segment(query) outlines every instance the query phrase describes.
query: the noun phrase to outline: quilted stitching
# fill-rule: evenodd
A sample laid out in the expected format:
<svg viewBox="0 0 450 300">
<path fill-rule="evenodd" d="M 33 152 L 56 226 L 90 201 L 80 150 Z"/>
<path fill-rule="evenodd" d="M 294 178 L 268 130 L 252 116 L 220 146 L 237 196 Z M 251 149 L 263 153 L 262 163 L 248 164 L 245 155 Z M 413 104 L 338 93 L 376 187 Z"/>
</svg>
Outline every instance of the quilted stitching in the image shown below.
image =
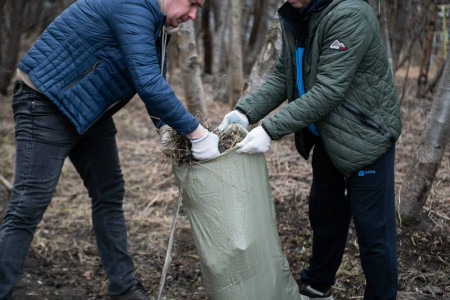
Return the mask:
<svg viewBox="0 0 450 300">
<path fill-rule="evenodd" d="M 296 146 L 307 147 L 306 137 L 300 130 L 312 123 L 316 124 L 327 152 L 338 169 L 346 176 L 374 161 L 393 145 L 386 138 L 361 123 L 338 103 L 343 100 L 350 102 L 367 116 L 374 120 L 385 130 L 393 134 L 396 141 L 401 131 L 400 111 L 393 80 L 388 62 L 384 53 L 384 47 L 379 33 L 373 34 L 373 38 L 356 74 L 353 81 L 343 95 L 333 93 L 339 90 L 330 84 L 322 86 L 321 93 L 310 90 L 317 78 L 310 77 L 306 95 L 297 99 L 295 80 L 294 40 L 289 27 L 282 21 L 283 52 L 275 73 L 259 91 L 238 104 L 239 109 L 249 114 L 252 123 L 257 122 L 285 100 L 287 94 L 289 109 L 285 108 L 262 122 L 272 138 L 277 139 L 296 131 Z M 352 18 L 359 15 L 354 12 L 357 11 L 364 15 L 365 22 L 371 22 L 371 28 L 378 28 L 378 24 L 371 8 L 364 0 L 346 0 L 346 6 L 336 7 L 344 0 L 334 0 L 317 18 L 313 17 L 311 23 L 312 30 L 317 28 L 316 33 L 310 41 L 310 45 L 320 45 L 322 41 L 321 35 L 328 22 L 333 23 L 335 19 L 350 25 L 358 22 Z M 318 54 L 310 50 L 306 57 L 305 78 L 316 73 Z M 310 148 L 301 148 L 297 150 L 307 159 Z M 338 105 L 329 113 L 332 98 Z M 329 66 L 328 72 L 340 71 Z M 317 119 L 322 115 L 327 115 L 323 119 Z M 343 68 L 352 68 L 351 64 Z M 334 14 L 329 14 L 330 9 Z M 280 93 L 280 89 L 286 90 Z"/>
</svg>

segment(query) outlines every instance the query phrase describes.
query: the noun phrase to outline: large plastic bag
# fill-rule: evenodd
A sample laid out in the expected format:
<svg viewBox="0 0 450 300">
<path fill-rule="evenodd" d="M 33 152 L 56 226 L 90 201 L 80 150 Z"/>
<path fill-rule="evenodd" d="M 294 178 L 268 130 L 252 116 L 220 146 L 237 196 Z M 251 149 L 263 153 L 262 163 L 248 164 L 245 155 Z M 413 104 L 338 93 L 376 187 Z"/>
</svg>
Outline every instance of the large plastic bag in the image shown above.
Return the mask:
<svg viewBox="0 0 450 300">
<path fill-rule="evenodd" d="M 183 186 L 183 204 L 187 211 L 197 251 L 199 255 L 203 281 L 207 293 L 212 300 L 281 300 L 300 299 L 298 287 L 290 271 L 289 264 L 282 250 L 280 239 L 278 234 L 274 206 L 269 183 L 267 165 L 263 154 L 236 154 L 235 149 L 231 149 L 210 161 L 174 166 L 174 172 L 179 184 Z"/>
</svg>

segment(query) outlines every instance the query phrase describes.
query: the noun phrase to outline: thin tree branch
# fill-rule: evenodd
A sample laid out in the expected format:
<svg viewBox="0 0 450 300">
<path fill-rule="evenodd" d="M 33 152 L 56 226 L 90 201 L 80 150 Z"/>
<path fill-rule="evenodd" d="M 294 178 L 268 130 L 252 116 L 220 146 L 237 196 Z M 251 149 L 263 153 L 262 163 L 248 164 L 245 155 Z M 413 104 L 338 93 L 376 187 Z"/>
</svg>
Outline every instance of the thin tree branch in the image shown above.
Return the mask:
<svg viewBox="0 0 450 300">
<path fill-rule="evenodd" d="M 0 176 L 0 183 L 5 187 L 8 192 L 11 192 L 12 190 L 12 184 L 6 179 L 1 175 Z"/>
</svg>

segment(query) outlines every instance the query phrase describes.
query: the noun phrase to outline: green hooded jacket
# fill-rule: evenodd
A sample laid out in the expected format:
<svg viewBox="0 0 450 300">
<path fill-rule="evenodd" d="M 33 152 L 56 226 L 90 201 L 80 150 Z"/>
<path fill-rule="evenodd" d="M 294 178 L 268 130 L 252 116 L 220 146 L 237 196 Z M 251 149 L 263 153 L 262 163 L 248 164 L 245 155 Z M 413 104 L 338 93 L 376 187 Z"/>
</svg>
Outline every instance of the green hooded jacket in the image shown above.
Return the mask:
<svg viewBox="0 0 450 300">
<path fill-rule="evenodd" d="M 313 144 L 312 136 L 307 127 L 311 123 L 315 124 L 328 155 L 338 170 L 346 177 L 372 163 L 394 145 L 401 132 L 400 110 L 393 77 L 380 33 L 378 21 L 373 10 L 365 0 L 334 0 L 324 8 L 312 12 L 309 23 L 307 40 L 303 60 L 303 66 L 305 94 L 299 98 L 296 83 L 295 37 L 291 28 L 280 14 L 282 34 L 282 50 L 274 74 L 255 92 L 238 103 L 236 109 L 246 114 L 251 125 L 258 122 L 288 99 L 288 103 L 275 113 L 263 120 L 262 125 L 272 139 L 277 140 L 288 134 L 295 133 L 296 149 L 307 160 Z"/>
</svg>

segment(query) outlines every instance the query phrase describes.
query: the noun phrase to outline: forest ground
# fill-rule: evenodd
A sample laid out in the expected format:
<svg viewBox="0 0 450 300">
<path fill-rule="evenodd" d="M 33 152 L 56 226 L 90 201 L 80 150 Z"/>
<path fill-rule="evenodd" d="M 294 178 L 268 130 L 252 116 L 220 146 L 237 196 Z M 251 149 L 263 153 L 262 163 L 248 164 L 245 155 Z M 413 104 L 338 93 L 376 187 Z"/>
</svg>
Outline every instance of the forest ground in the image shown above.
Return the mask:
<svg viewBox="0 0 450 300">
<path fill-rule="evenodd" d="M 106 288 L 107 280 L 98 257 L 90 215 L 90 201 L 83 185 L 72 164 L 68 160 L 64 165 L 60 181 L 51 204 L 36 232 L 24 269 L 23 275 L 14 292 L 14 299 L 65 300 L 77 299 L 90 300 L 108 299 Z M 178 193 L 171 166 L 159 150 L 160 140 L 151 123 L 140 100 L 136 97 L 114 117 L 118 131 L 117 137 L 126 187 L 124 207 L 129 233 L 129 251 L 135 261 L 136 273 L 143 285 L 153 295 L 157 295 Z M 444 158 L 421 216 L 421 224 L 410 226 L 399 223 L 397 227 L 397 237 L 399 272 L 399 288 L 398 299 L 450 299 L 450 147 L 447 147 Z M 311 178 L 311 165 L 296 153 L 292 136 L 288 136 L 274 143 L 266 157 L 282 246 L 289 261 L 293 276 L 298 280 L 300 272 L 308 263 L 308 257 L 311 253 L 311 231 L 308 220 L 307 203 Z M 208 299 L 202 281 L 198 255 L 195 248 L 186 211 L 182 206 L 178 221 L 172 255 L 173 259 L 168 272 L 164 292 L 168 299 Z M 407 176 L 408 165 L 412 159 L 432 102 L 431 98 L 418 100 L 413 97 L 415 80 L 412 78 L 401 104 L 403 131 L 396 148 L 396 191 Z M 357 240 L 352 225 L 344 258 L 338 273 L 334 293 L 336 299 L 362 299 L 364 283 L 364 278 L 359 260 Z M 0 96 L 0 174 L 12 182 L 14 168 L 14 125 L 9 97 Z M 227 104 L 212 101 L 213 88 L 208 77 L 204 78 L 210 124 L 217 127 L 224 114 L 231 109 Z M 0 218 L 5 214 L 9 196 L 5 188 L 0 185 Z M 183 93 L 179 73 L 171 77 L 171 83 L 182 101 Z"/>
</svg>

